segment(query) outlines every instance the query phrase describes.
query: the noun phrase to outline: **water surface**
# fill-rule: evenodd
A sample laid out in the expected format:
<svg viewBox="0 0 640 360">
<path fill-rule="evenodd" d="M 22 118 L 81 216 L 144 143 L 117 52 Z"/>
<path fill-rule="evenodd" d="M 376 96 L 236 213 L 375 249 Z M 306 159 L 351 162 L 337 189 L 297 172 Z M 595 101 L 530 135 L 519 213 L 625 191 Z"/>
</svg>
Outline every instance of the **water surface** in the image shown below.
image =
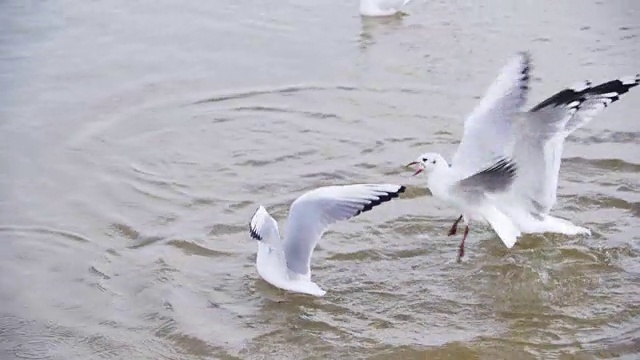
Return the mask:
<svg viewBox="0 0 640 360">
<path fill-rule="evenodd" d="M 97 2 L 8 0 L 0 3 L 0 325 L 0 359 L 58 359 L 317 359 L 340 358 L 403 359 L 634 359 L 640 356 L 640 171 L 638 93 L 629 94 L 567 140 L 555 214 L 592 229 L 592 237 L 526 236 L 509 251 L 487 227 L 473 228 L 464 263 L 455 264 L 457 241 L 445 235 L 456 212 L 427 195 L 424 179 L 412 178 L 402 166 L 425 151 L 438 151 L 450 158 L 462 133 L 463 121 L 509 57 L 519 50 L 531 50 L 535 64 L 529 106 L 570 84 L 587 79 L 603 81 L 640 71 L 640 3 L 636 1 L 413 1 L 405 18 L 360 19 L 356 2 L 158 1 L 122 1 Z M 329 292 L 323 299 L 287 294 L 264 283 L 254 269 L 256 244 L 248 237 L 247 223 L 259 204 L 265 205 L 283 227 L 290 203 L 299 195 L 320 185 L 391 181 L 409 186 L 404 197 L 332 228 L 314 252 L 313 278 Z"/>
</svg>

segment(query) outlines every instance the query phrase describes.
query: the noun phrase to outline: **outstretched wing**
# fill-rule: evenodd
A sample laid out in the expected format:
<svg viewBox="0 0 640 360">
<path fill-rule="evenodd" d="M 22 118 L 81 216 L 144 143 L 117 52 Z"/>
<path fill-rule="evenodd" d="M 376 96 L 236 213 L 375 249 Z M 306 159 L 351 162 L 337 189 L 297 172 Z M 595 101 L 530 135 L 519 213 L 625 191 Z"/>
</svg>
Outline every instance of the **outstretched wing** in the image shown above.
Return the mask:
<svg viewBox="0 0 640 360">
<path fill-rule="evenodd" d="M 626 93 L 632 88 L 640 84 L 640 74 L 636 74 L 638 75 L 625 77 L 607 82 L 601 84 L 593 87 L 589 86 L 581 91 L 581 97 L 575 105 L 575 111 L 566 123 L 564 131 L 566 136 L 583 126 L 606 108 L 609 104 L 619 100 L 621 95 Z"/>
<path fill-rule="evenodd" d="M 531 203 L 530 212 L 544 214 L 548 213 L 555 203 L 559 171 L 564 141 L 567 136 L 584 125 L 601 112 L 609 104 L 618 100 L 621 96 L 640 83 L 640 74 L 633 77 L 625 77 L 607 82 L 594 86 L 588 80 L 571 88 L 565 89 L 544 100 L 522 116 L 517 126 L 513 158 L 521 165 L 519 169 L 519 176 L 514 187 L 520 200 Z"/>
<path fill-rule="evenodd" d="M 513 118 L 520 110 L 525 103 L 529 88 L 529 74 L 531 67 L 531 60 L 528 52 L 521 52 L 507 63 L 502 69 L 498 77 L 489 88 L 480 103 L 467 118 L 465 122 L 463 137 L 452 159 L 452 167 L 455 167 L 468 174 L 473 174 L 482 167 L 490 163 L 494 160 L 505 155 L 505 150 L 512 140 L 512 126 Z"/>
<path fill-rule="evenodd" d="M 263 206 L 260 206 L 254 214 L 249 225 L 249 231 L 252 238 L 276 247 L 280 246 L 282 242 L 279 232 L 277 222 L 270 215 Z"/>
<path fill-rule="evenodd" d="M 338 221 L 349 219 L 373 208 L 396 197 L 405 190 L 404 186 L 389 184 L 358 184 L 354 185 L 322 187 L 306 193 L 293 202 L 291 207 L 287 225 L 286 239 L 284 245 L 288 268 L 292 271 L 301 274 L 308 274 L 310 269 L 310 261 L 313 250 L 321 237 L 330 225 Z"/>
</svg>

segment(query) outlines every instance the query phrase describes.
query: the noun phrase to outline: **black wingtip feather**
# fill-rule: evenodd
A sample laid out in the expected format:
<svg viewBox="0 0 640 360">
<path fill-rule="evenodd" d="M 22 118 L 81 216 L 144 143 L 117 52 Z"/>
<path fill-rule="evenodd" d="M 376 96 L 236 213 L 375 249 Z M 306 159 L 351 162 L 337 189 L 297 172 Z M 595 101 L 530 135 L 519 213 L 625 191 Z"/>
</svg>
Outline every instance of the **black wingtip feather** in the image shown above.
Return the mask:
<svg viewBox="0 0 640 360">
<path fill-rule="evenodd" d="M 612 103 L 620 99 L 620 95 L 627 93 L 632 88 L 640 84 L 640 74 L 638 74 L 633 81 L 624 82 L 623 79 L 618 79 L 606 82 L 592 87 L 590 82 L 586 81 L 586 86 L 583 90 L 567 89 L 563 90 L 557 93 L 533 107 L 530 111 L 534 112 L 547 107 L 556 107 L 566 105 L 577 102 L 576 107 L 579 107 L 581 103 L 585 101 L 590 97 L 600 95 L 611 94 L 613 95 L 607 96 Z"/>
<path fill-rule="evenodd" d="M 255 229 L 250 226 L 250 234 L 252 238 L 256 240 L 261 241 L 263 240 L 259 235 Z"/>
<path fill-rule="evenodd" d="M 354 216 L 356 216 L 362 213 L 370 210 L 376 206 L 389 201 L 394 198 L 398 197 L 400 193 L 402 193 L 406 190 L 405 186 L 400 186 L 399 189 L 393 192 L 387 192 L 383 195 L 379 196 L 378 198 L 365 205 L 361 210 L 357 212 Z"/>
<path fill-rule="evenodd" d="M 524 66 L 521 72 L 522 78 L 522 82 L 521 89 L 524 90 L 528 90 L 529 88 L 528 84 L 530 79 L 530 72 L 532 67 L 531 64 L 531 55 L 529 51 L 521 51 L 520 54 L 523 57 L 524 61 Z"/>
<path fill-rule="evenodd" d="M 259 235 L 257 231 L 251 224 L 252 221 L 250 221 L 249 224 L 249 228 L 250 236 L 254 239 L 260 241 L 262 241 L 263 240 L 261 236 Z M 255 215 L 259 210 L 259 208 L 253 215 L 251 219 L 253 220 L 253 218 Z"/>
</svg>

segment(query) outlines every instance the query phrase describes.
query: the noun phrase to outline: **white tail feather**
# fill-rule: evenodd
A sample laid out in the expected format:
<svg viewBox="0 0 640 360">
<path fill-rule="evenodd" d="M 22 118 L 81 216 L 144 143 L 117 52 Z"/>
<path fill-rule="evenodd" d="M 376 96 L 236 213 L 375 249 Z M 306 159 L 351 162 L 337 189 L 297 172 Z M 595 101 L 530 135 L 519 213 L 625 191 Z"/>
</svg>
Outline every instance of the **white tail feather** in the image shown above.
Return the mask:
<svg viewBox="0 0 640 360">
<path fill-rule="evenodd" d="M 512 248 L 521 234 L 519 229 L 511 219 L 494 207 L 488 207 L 483 210 L 482 214 L 492 227 L 503 242 L 508 248 Z"/>
</svg>

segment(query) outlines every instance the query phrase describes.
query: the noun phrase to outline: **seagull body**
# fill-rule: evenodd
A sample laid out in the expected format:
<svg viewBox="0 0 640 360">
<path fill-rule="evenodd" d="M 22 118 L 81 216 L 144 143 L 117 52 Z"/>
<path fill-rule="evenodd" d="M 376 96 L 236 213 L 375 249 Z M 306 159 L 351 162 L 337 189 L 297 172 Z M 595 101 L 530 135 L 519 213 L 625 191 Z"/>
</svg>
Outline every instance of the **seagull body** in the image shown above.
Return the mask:
<svg viewBox="0 0 640 360">
<path fill-rule="evenodd" d="M 507 246 L 512 247 L 520 233 L 519 229 L 511 219 L 503 213 L 496 203 L 498 194 L 508 191 L 516 179 L 517 166 L 513 161 L 503 158 L 488 166 L 470 175 L 463 169 L 449 166 L 442 156 L 436 153 L 424 153 L 419 159 L 408 165 L 420 165 L 419 169 L 416 174 L 426 169 L 427 175 L 427 185 L 434 196 L 441 199 L 450 204 L 465 215 L 460 217 L 456 223 L 464 219 L 466 226 L 465 233 L 460 245 L 460 259 L 464 253 L 464 243 L 469 231 L 468 225 L 471 220 L 484 221 L 488 222 Z"/>
<path fill-rule="evenodd" d="M 589 230 L 548 214 L 556 202 L 556 194 L 563 147 L 566 137 L 587 123 L 611 103 L 640 83 L 640 75 L 613 80 L 595 86 L 586 81 L 558 92 L 527 111 L 522 111 L 529 89 L 531 62 L 530 55 L 523 51 L 508 62 L 478 105 L 465 121 L 463 137 L 449 166 L 439 154 L 425 153 L 409 165 L 418 165 L 415 175 L 423 171 L 428 175 L 427 183 L 434 196 L 447 201 L 462 213 L 451 228 L 449 235 L 455 234 L 459 221 L 464 220 L 467 225 L 460 247 L 459 258 L 463 255 L 469 220 L 479 218 L 488 221 L 506 246 L 510 249 L 522 233 L 534 233 L 553 232 L 569 235 L 590 234 Z M 449 174 L 457 174 L 458 179 L 473 176 L 488 165 L 497 164 L 495 159 L 513 167 L 515 175 L 507 171 L 493 171 L 488 175 L 475 178 L 476 188 L 481 190 L 483 202 L 480 208 L 454 188 L 447 187 Z"/>
<path fill-rule="evenodd" d="M 405 5 L 412 0 L 360 0 L 360 14 L 363 16 L 375 17 L 396 15 L 396 13 L 400 12 L 401 8 Z"/>
<path fill-rule="evenodd" d="M 288 291 L 318 296 L 322 296 L 327 292 L 311 281 L 310 263 L 313 251 L 317 243 L 329 226 L 335 222 L 350 219 L 396 197 L 405 190 L 404 186 L 389 184 L 357 184 L 353 185 L 322 187 L 308 192 L 296 199 L 291 205 L 287 225 L 286 238 L 281 238 L 276 221 L 269 214 L 263 206 L 259 207 L 250 222 L 250 235 L 259 243 L 256 264 L 258 273 L 264 280 L 274 286 Z"/>
</svg>

